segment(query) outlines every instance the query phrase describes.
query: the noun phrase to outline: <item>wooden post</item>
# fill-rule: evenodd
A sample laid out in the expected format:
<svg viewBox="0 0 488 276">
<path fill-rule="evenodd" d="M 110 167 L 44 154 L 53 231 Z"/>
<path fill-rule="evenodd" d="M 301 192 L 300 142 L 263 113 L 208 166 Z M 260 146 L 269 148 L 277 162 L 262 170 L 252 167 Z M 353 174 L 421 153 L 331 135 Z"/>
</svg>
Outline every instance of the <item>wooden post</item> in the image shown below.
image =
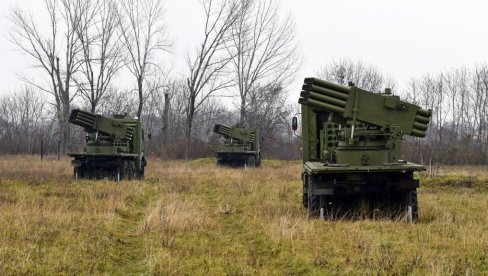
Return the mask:
<svg viewBox="0 0 488 276">
<path fill-rule="evenodd" d="M 57 151 L 57 159 L 60 160 L 60 152 L 61 142 L 62 141 L 58 140 Z"/>
<path fill-rule="evenodd" d="M 170 104 L 169 93 L 167 90 L 164 95 L 164 100 L 163 115 L 162 140 L 162 150 L 163 158 L 166 158 L 167 142 L 168 132 L 169 112 Z"/>
<path fill-rule="evenodd" d="M 44 148 L 43 139 L 41 139 L 40 149 L 41 161 L 43 160 L 43 154 Z"/>
</svg>

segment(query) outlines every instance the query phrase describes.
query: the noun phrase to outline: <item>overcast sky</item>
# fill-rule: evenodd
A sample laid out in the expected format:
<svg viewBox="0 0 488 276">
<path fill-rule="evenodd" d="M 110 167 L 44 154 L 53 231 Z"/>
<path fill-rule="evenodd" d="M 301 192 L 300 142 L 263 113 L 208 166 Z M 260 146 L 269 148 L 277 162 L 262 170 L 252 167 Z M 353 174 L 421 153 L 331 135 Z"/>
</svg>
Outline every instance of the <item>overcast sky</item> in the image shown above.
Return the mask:
<svg viewBox="0 0 488 276">
<path fill-rule="evenodd" d="M 282 11 L 291 13 L 296 23 L 297 38 L 304 60 L 303 66 L 290 90 L 300 92 L 302 78 L 312 76 L 320 67 L 334 59 L 345 57 L 362 60 L 377 67 L 380 71 L 394 78 L 401 84 L 413 77 L 418 77 L 425 73 L 433 73 L 459 66 L 474 66 L 475 64 L 488 62 L 488 1 L 466 0 L 462 1 L 446 0 L 338 0 L 334 1 L 320 0 L 282 0 Z M 162 62 L 172 63 L 174 73 L 179 74 L 185 63 L 185 54 L 188 49 L 193 49 L 201 36 L 203 14 L 199 0 L 165 0 L 168 31 L 174 43 L 174 58 Z M 0 24 L 2 35 L 0 39 L 0 93 L 16 89 L 22 84 L 16 75 L 21 74 L 35 75 L 36 71 L 31 69 L 31 61 L 20 54 L 6 38 L 8 26 L 7 16 L 11 7 L 17 4 L 23 8 L 35 11 L 43 9 L 42 0 L 2 0 Z"/>
</svg>

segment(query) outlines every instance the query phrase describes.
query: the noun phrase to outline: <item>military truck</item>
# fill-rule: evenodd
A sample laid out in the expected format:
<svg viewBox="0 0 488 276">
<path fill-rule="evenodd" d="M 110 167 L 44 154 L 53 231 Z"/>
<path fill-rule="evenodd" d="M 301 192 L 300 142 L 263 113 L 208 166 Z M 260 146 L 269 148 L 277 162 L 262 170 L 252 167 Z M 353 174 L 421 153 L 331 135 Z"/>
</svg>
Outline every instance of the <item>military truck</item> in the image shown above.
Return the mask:
<svg viewBox="0 0 488 276">
<path fill-rule="evenodd" d="M 217 151 L 217 165 L 222 166 L 227 166 L 238 167 L 242 166 L 247 167 L 259 167 L 261 163 L 261 157 L 259 141 L 259 130 L 245 127 L 230 127 L 220 124 L 215 124 L 213 131 L 216 133 L 222 135 L 225 139 L 223 150 Z"/>
<path fill-rule="evenodd" d="M 416 190 L 419 186 L 418 172 L 426 169 L 422 166 L 405 161 L 402 156 L 402 136 L 425 137 L 432 111 L 401 100 L 387 88 L 384 93 L 375 93 L 363 90 L 350 83 L 348 87 L 315 78 L 306 78 L 300 95 L 303 154 L 303 206 L 308 209 L 309 217 L 334 218 L 352 216 L 360 214 L 375 215 L 385 215 L 396 218 L 405 216 L 415 223 L 418 219 L 418 203 Z M 294 116 L 291 127 L 296 131 L 298 119 Z"/>
<path fill-rule="evenodd" d="M 76 125 L 83 127 L 87 134 L 85 137 L 86 144 L 82 153 L 71 153 L 67 155 L 73 157 L 72 164 L 74 168 L 74 175 L 75 179 L 89 178 L 101 178 L 108 177 L 116 180 L 117 182 L 123 179 L 144 179 L 144 169 L 147 164 L 144 154 L 144 136 L 142 124 L 139 120 L 129 118 L 125 115 L 115 115 L 111 118 L 77 109 L 74 109 L 70 114 L 69 122 Z"/>
</svg>

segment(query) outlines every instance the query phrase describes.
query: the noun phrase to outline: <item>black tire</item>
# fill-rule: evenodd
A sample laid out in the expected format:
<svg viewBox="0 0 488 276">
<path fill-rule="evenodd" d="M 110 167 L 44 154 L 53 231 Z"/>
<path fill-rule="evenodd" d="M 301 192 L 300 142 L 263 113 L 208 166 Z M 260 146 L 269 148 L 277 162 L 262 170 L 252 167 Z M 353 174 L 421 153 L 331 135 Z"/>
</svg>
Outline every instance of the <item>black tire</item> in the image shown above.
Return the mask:
<svg viewBox="0 0 488 276">
<path fill-rule="evenodd" d="M 138 179 L 142 180 L 144 179 L 145 167 L 146 166 L 142 166 L 140 171 L 138 175 Z"/>
<path fill-rule="evenodd" d="M 320 196 L 318 195 L 313 195 L 313 191 L 314 189 L 317 185 L 316 181 L 316 177 L 312 175 L 308 176 L 308 210 L 309 218 L 315 218 L 319 217 L 320 207 Z"/>
<path fill-rule="evenodd" d="M 406 205 L 407 211 L 408 213 L 408 206 L 411 206 L 412 212 L 412 223 L 418 223 L 419 218 L 418 207 L 418 201 L 416 188 L 407 192 L 406 201 Z"/>
<path fill-rule="evenodd" d="M 79 167 L 75 167 L 73 170 L 73 175 L 75 180 L 77 180 L 81 179 L 80 171 Z"/>
<path fill-rule="evenodd" d="M 127 180 L 133 180 L 135 178 L 134 167 L 134 161 L 127 161 Z"/>
<path fill-rule="evenodd" d="M 302 204 L 303 208 L 308 208 L 308 175 L 306 174 L 304 174 L 302 178 L 303 185 L 302 200 Z"/>
<path fill-rule="evenodd" d="M 117 183 L 121 181 L 122 177 L 122 170 L 121 166 L 117 166 L 115 172 L 115 182 L 117 182 Z"/>
<path fill-rule="evenodd" d="M 256 161 L 255 156 L 249 156 L 247 159 L 247 166 L 251 168 L 256 167 Z"/>
<path fill-rule="evenodd" d="M 123 160 L 121 161 L 120 170 L 120 181 L 123 180 L 127 179 L 128 167 L 127 162 L 129 161 Z"/>
<path fill-rule="evenodd" d="M 411 206 L 412 213 L 411 222 L 416 224 L 418 221 L 418 204 L 417 193 L 416 188 L 412 190 L 403 190 L 395 192 L 392 197 L 390 201 L 390 212 L 392 215 L 392 219 L 398 220 L 401 219 L 405 219 L 405 218 L 409 219 L 409 206 Z"/>
<path fill-rule="evenodd" d="M 74 170 L 74 179 L 78 180 L 81 179 L 88 178 L 88 173 L 84 167 L 85 166 L 81 166 L 79 167 L 75 167 Z"/>
</svg>

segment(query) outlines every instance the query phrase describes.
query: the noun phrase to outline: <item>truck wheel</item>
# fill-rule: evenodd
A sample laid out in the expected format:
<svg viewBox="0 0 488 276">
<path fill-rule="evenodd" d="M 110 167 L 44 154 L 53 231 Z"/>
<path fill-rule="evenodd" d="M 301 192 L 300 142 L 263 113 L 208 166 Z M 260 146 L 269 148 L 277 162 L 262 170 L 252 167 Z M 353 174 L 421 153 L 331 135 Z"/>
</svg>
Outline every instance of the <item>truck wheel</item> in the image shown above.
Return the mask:
<svg viewBox="0 0 488 276">
<path fill-rule="evenodd" d="M 121 180 L 121 166 L 117 166 L 116 169 L 115 176 L 115 180 L 116 182 L 120 182 Z"/>
<path fill-rule="evenodd" d="M 302 178 L 303 185 L 302 200 L 302 204 L 303 208 L 308 208 L 308 175 L 306 174 L 304 174 Z"/>
<path fill-rule="evenodd" d="M 82 165 L 81 167 L 75 167 L 74 170 L 74 179 L 76 179 L 77 180 L 86 178 L 86 174 L 85 169 Z"/>
<path fill-rule="evenodd" d="M 319 216 L 320 206 L 320 196 L 318 195 L 313 195 L 313 191 L 316 186 L 316 177 L 312 175 L 311 174 L 308 178 L 308 210 L 309 218 L 316 218 Z"/>
<path fill-rule="evenodd" d="M 124 180 L 128 178 L 128 173 L 127 175 L 128 171 L 128 161 L 124 160 L 121 161 L 120 176 L 120 180 Z"/>
<path fill-rule="evenodd" d="M 138 176 L 138 179 L 143 180 L 144 178 L 145 166 L 142 166 Z"/>
<path fill-rule="evenodd" d="M 134 162 L 132 161 L 127 161 L 127 178 L 128 180 L 132 180 L 135 179 Z"/>
<path fill-rule="evenodd" d="M 408 213 L 409 207 L 411 207 L 411 213 L 412 223 L 417 223 L 419 218 L 418 209 L 418 201 L 416 188 L 407 192 L 406 200 L 407 210 Z"/>
<path fill-rule="evenodd" d="M 251 168 L 254 167 L 256 167 L 256 161 L 254 156 L 251 156 L 247 158 L 247 166 Z"/>
</svg>

